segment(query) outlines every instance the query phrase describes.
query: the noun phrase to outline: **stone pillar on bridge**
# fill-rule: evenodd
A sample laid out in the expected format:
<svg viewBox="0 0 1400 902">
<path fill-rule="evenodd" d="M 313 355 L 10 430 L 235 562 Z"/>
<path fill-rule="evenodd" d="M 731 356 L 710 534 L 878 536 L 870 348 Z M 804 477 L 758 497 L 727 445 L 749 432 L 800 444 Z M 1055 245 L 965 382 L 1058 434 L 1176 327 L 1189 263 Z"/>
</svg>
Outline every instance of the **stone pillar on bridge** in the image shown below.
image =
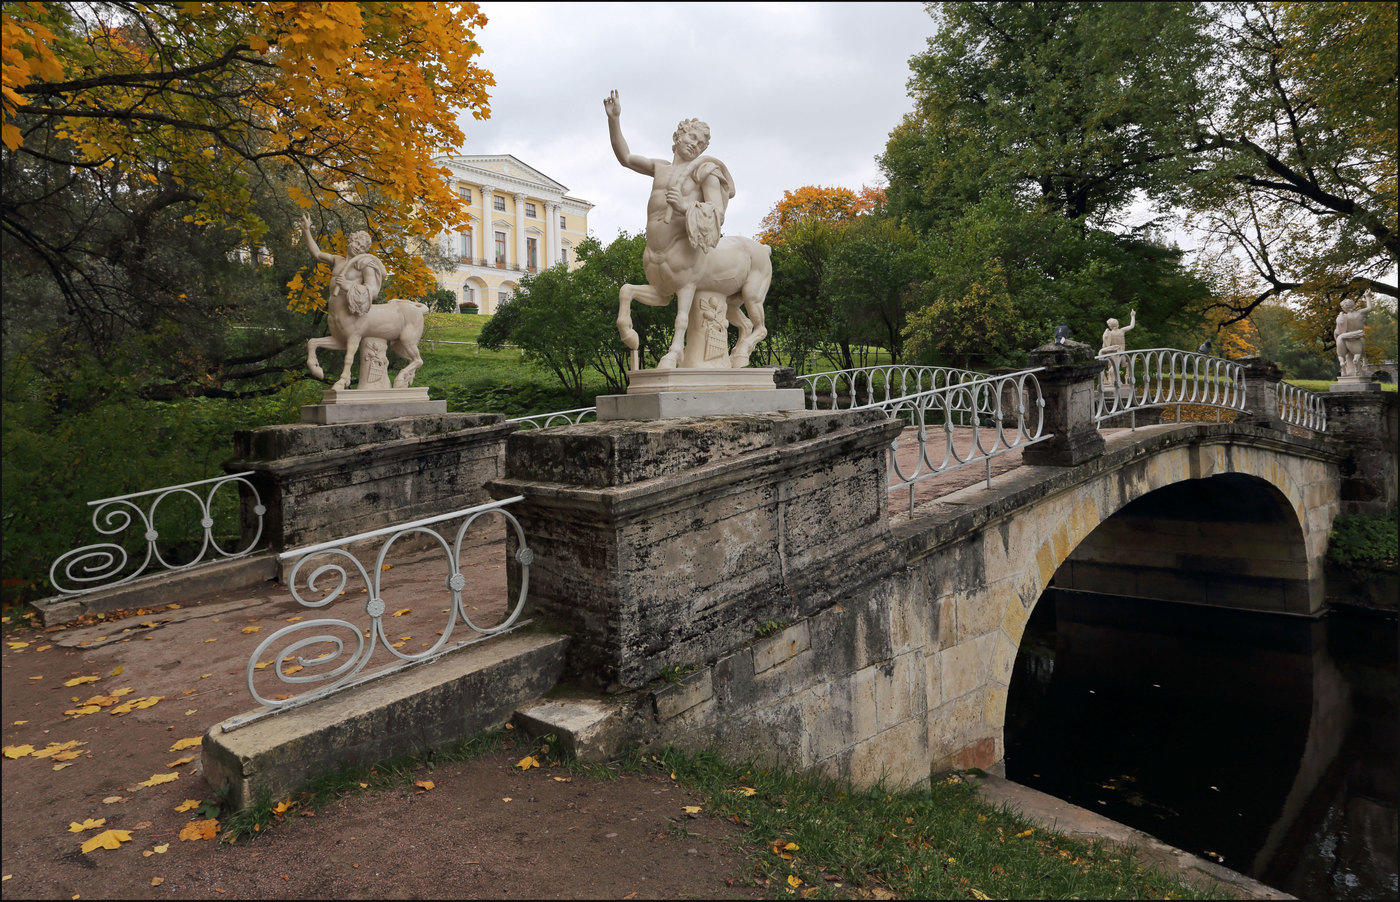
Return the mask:
<svg viewBox="0 0 1400 902">
<path fill-rule="evenodd" d="M 1052 438 L 1029 447 L 1023 452 L 1023 462 L 1030 465 L 1059 466 L 1075 466 L 1102 454 L 1106 445 L 1094 420 L 1096 379 L 1107 367 L 1106 362 L 1095 358 L 1094 351 L 1087 345 L 1067 339 L 1064 344 L 1045 344 L 1030 353 L 1028 366 L 1046 368 L 1036 375 L 1044 401 L 1044 432 L 1053 434 Z"/>
<path fill-rule="evenodd" d="M 1347 458 L 1342 464 L 1341 509 L 1343 513 L 1383 513 L 1397 506 L 1397 410 L 1400 406 L 1400 399 L 1395 392 L 1329 392 L 1323 395 L 1327 419 L 1327 435 L 1345 447 Z"/>
<path fill-rule="evenodd" d="M 1245 409 L 1235 421 L 1240 424 L 1256 426 L 1284 431 L 1286 427 L 1279 416 L 1278 387 L 1283 374 L 1278 365 L 1262 357 L 1252 356 L 1236 361 L 1243 367 L 1245 387 Z"/>
</svg>

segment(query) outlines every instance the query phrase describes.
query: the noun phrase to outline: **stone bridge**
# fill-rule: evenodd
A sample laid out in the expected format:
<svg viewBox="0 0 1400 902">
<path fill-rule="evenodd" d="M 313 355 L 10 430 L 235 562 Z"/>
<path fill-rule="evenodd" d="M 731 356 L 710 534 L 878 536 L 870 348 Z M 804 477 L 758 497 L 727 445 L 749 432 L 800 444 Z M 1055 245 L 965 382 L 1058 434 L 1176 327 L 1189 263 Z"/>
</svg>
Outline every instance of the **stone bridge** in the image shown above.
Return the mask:
<svg viewBox="0 0 1400 902">
<path fill-rule="evenodd" d="M 1008 687 L 1025 623 L 1047 586 L 1311 617 L 1323 609 L 1322 567 L 1330 526 L 1355 482 L 1355 456 L 1337 438 L 1299 437 L 1251 410 L 1234 423 L 1176 424 L 1099 432 L 1078 405 L 1083 374 L 1071 373 L 1046 399 L 1057 437 L 985 479 L 922 501 L 907 519 L 893 520 L 884 453 L 902 426 L 871 409 L 636 423 L 593 423 L 509 436 L 505 476 L 488 486 L 497 497 L 524 495 L 516 509 L 536 554 L 528 590 L 539 619 L 571 637 L 564 689 L 525 718 L 601 749 L 624 739 L 721 749 L 851 778 L 909 786 L 941 768 L 990 766 L 1001 760 Z"/>
</svg>

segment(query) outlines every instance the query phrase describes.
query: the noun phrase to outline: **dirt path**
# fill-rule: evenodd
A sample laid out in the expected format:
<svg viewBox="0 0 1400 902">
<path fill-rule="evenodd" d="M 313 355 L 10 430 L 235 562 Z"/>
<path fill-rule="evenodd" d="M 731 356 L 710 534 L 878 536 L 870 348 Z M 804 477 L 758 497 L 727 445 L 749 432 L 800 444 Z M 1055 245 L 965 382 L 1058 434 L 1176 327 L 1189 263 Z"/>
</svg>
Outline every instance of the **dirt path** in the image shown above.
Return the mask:
<svg viewBox="0 0 1400 902">
<path fill-rule="evenodd" d="M 522 755 L 506 751 L 425 771 L 433 790 L 364 790 L 346 796 L 307 817 L 292 809 L 277 828 L 251 842 L 180 841 L 179 833 L 196 815 L 174 810 L 186 800 L 210 800 L 213 792 L 200 774 L 199 749 L 171 750 L 178 740 L 201 736 L 212 723 L 253 708 L 245 681 L 247 661 L 261 640 L 308 611 L 293 602 L 283 587 L 272 587 L 106 623 L 46 631 L 7 625 L 0 655 L 4 746 L 0 893 L 4 898 L 41 897 L 629 897 L 723 897 L 750 893 L 751 858 L 738 844 L 739 828 L 728 822 L 686 817 L 682 807 L 699 803 L 664 777 L 630 775 L 606 782 L 545 767 L 523 772 L 512 766 Z M 410 611 L 385 621 L 408 652 L 435 642 L 446 617 L 440 562 L 400 563 L 385 579 L 388 609 Z M 487 547 L 468 592 L 471 609 L 490 615 L 487 599 L 503 597 L 501 551 Z M 108 829 L 128 830 L 132 839 L 114 850 L 80 851 L 82 842 Z M 18 746 L 45 747 L 80 742 L 57 755 L 8 757 Z M 366 622 L 358 603 L 348 599 L 333 615 Z M 159 696 L 159 702 L 120 713 L 120 703 Z M 69 714 L 94 697 L 107 701 L 89 714 Z M 103 826 L 73 833 L 69 824 L 105 818 Z M 180 776 L 151 786 L 138 785 L 164 773 Z M 98 677 L 70 687 L 64 683 L 78 677 Z"/>
</svg>

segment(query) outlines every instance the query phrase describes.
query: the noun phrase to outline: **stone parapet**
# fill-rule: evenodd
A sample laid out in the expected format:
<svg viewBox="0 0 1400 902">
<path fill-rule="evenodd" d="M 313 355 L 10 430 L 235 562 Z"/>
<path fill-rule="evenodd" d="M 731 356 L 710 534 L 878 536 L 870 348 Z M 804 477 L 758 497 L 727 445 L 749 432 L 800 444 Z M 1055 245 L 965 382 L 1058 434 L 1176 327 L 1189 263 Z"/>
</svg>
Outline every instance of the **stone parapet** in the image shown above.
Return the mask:
<svg viewBox="0 0 1400 902">
<path fill-rule="evenodd" d="M 1049 344 L 1036 349 L 1029 354 L 1028 366 L 1045 368 L 1036 374 L 1044 402 L 1044 432 L 1053 437 L 1029 447 L 1022 453 L 1025 464 L 1039 466 L 1076 466 L 1103 453 L 1105 445 L 1094 419 L 1095 385 L 1098 375 L 1106 369 L 1108 363 L 1094 358 L 1091 348 L 1078 342 L 1067 341 L 1063 344 Z"/>
<path fill-rule="evenodd" d="M 1237 362 L 1242 366 L 1245 386 L 1245 409 L 1235 421 L 1240 424 L 1282 430 L 1286 428 L 1279 416 L 1278 387 L 1284 373 L 1278 365 L 1259 356 L 1240 358 Z"/>
<path fill-rule="evenodd" d="M 749 640 L 763 623 L 792 621 L 824 606 L 847 580 L 847 572 L 878 560 L 889 566 L 884 540 L 889 534 L 885 452 L 901 426 L 877 411 L 810 411 L 650 422 L 599 422 L 512 435 L 507 442 L 507 474 L 488 486 L 495 497 L 525 496 L 514 509 L 534 550 L 528 605 L 572 634 L 571 669 L 586 683 L 611 691 L 637 688 L 669 668 L 704 662 Z"/>
<path fill-rule="evenodd" d="M 1395 509 L 1399 495 L 1397 491 L 1397 410 L 1400 406 L 1400 398 L 1396 392 L 1329 392 L 1322 395 L 1327 417 L 1327 435 L 1345 456 L 1341 466 L 1341 504 L 1344 513 L 1381 513 Z"/>
<path fill-rule="evenodd" d="M 501 474 L 505 437 L 518 428 L 498 414 L 458 413 L 336 425 L 279 425 L 235 432 L 235 459 L 225 464 L 227 472 L 253 471 L 252 480 L 267 507 L 263 530 L 271 550 L 282 551 L 490 501 L 483 485 Z M 251 527 L 251 511 L 244 511 L 245 530 Z"/>
</svg>

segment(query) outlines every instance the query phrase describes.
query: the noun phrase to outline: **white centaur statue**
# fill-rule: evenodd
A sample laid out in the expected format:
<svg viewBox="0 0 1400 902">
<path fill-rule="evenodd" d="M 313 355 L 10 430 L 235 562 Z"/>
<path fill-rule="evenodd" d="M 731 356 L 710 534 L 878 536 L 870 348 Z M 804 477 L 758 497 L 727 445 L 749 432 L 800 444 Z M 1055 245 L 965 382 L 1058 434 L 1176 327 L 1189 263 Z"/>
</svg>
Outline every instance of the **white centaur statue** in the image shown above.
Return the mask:
<svg viewBox="0 0 1400 902">
<path fill-rule="evenodd" d="M 747 366 L 754 347 L 767 335 L 762 307 L 772 276 L 771 249 L 747 237 L 720 237 L 728 201 L 735 195 L 733 180 L 722 161 L 702 154 L 709 144 L 709 127 L 695 118 L 681 121 L 673 137 L 673 159 L 651 159 L 630 153 L 620 127 L 620 106 L 616 90 L 604 100 L 613 151 L 622 166 L 654 178 L 649 202 L 643 262 L 648 284 L 622 286 L 617 324 L 623 341 L 632 351 L 633 369 L 639 369 L 638 336 L 632 325 L 630 310 L 633 299 L 650 306 L 665 306 L 673 293 L 677 298 L 675 333 L 668 352 L 658 361 L 657 369 L 684 367 L 735 368 Z M 740 330 L 733 351 L 727 354 L 727 321 Z M 686 336 L 693 314 L 701 317 L 701 329 L 693 331 L 696 339 L 687 346 Z"/>
<path fill-rule="evenodd" d="M 1107 327 L 1102 335 L 1102 345 L 1097 356 L 1102 357 L 1114 354 L 1119 354 L 1126 351 L 1126 332 L 1135 328 L 1135 309 L 1130 312 L 1130 322 L 1128 326 L 1120 328 L 1119 321 L 1115 318 L 1109 318 L 1106 323 Z M 1115 387 L 1119 382 L 1120 368 L 1119 362 L 1115 361 L 1110 363 L 1107 373 L 1109 383 Z"/>
<path fill-rule="evenodd" d="M 1374 304 L 1368 300 L 1367 304 L 1359 310 L 1355 308 L 1355 301 L 1345 298 L 1341 303 L 1341 311 L 1337 317 L 1333 335 L 1336 341 L 1336 351 L 1339 362 L 1341 375 L 1362 378 L 1369 376 L 1365 358 L 1364 325 L 1365 314 L 1374 308 Z"/>
<path fill-rule="evenodd" d="M 333 388 L 338 391 L 349 387 L 355 355 L 363 344 L 365 353 L 361 357 L 358 388 L 389 388 L 387 346 L 409 361 L 393 381 L 393 388 L 409 388 L 423 361 L 418 349 L 428 307 L 422 303 L 400 299 L 374 305 L 387 274 L 384 264 L 369 251 L 370 237 L 366 231 L 353 232 L 348 239 L 348 257 L 322 252 L 312 235 L 309 217 L 303 214 L 302 227 L 309 249 L 315 260 L 332 265 L 332 275 L 328 304 L 330 336 L 309 340 L 307 366 L 317 379 L 325 376 L 316 356 L 321 347 L 346 351 L 344 369 Z"/>
</svg>

